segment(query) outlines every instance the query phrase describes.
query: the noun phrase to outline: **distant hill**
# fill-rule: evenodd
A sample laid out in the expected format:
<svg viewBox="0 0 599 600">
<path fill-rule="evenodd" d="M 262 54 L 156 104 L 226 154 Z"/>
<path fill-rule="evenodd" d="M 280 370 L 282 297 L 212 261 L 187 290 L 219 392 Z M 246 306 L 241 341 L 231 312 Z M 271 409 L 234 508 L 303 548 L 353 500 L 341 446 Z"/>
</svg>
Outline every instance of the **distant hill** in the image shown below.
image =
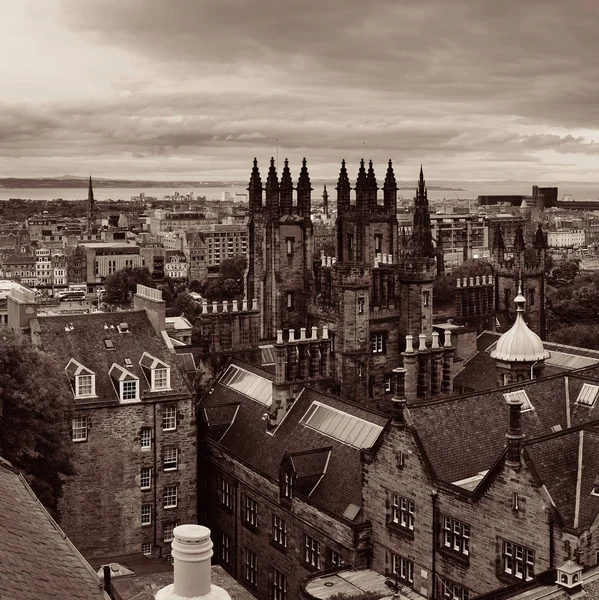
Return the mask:
<svg viewBox="0 0 599 600">
<path fill-rule="evenodd" d="M 162 181 L 140 180 L 127 180 L 100 178 L 93 177 L 93 188 L 151 188 L 155 187 L 164 188 L 174 188 L 231 187 L 247 186 L 247 182 L 199 181 Z M 18 189 L 23 188 L 38 188 L 42 189 L 61 188 L 88 188 L 88 178 L 65 175 L 60 177 L 42 178 L 0 178 L 0 188 Z"/>
</svg>

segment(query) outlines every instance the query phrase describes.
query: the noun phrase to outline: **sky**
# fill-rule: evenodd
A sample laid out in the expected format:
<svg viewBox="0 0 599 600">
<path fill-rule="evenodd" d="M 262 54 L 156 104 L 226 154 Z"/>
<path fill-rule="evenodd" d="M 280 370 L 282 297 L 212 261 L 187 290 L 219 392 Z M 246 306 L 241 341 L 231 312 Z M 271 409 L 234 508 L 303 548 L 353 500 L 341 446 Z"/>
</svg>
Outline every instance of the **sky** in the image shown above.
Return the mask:
<svg viewBox="0 0 599 600">
<path fill-rule="evenodd" d="M 353 180 L 362 156 L 373 160 L 381 182 L 388 160 L 392 158 L 398 180 L 415 180 L 422 163 L 428 181 L 524 180 L 547 185 L 559 181 L 599 181 L 599 1 L 590 0 L 277 0 L 0 0 L 0 177 L 56 176 L 69 175 L 164 180 L 248 180 L 254 155 L 258 158 L 264 180 L 270 156 L 288 157 L 294 178 L 305 155 L 312 178 L 336 178 L 343 157 Z"/>
</svg>

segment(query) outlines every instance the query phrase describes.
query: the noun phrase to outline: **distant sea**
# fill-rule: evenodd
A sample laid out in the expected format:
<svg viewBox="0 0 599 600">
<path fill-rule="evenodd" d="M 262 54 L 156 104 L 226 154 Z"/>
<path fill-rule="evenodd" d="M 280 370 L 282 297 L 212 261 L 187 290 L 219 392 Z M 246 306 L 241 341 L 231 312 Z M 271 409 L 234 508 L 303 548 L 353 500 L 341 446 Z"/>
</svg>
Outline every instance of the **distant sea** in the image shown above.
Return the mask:
<svg viewBox="0 0 599 600">
<path fill-rule="evenodd" d="M 430 200 L 457 199 L 476 199 L 478 195 L 517 194 L 532 194 L 532 183 L 524 182 L 429 182 L 428 196 Z M 166 195 L 172 196 L 176 192 L 182 195 L 193 191 L 195 197 L 204 196 L 211 200 L 221 200 L 228 191 L 231 198 L 237 193 L 248 193 L 244 186 L 218 187 L 192 187 L 188 189 L 182 186 L 175 189 L 161 187 L 131 188 L 110 188 L 94 187 L 94 196 L 96 200 L 129 200 L 143 192 L 146 197 L 154 197 L 162 201 Z M 0 202 L 13 198 L 37 200 L 81 200 L 87 198 L 87 188 L 0 188 Z M 558 187 L 558 200 L 566 195 L 578 200 L 599 199 L 599 184 L 590 183 L 555 182 L 551 183 L 537 183 L 541 187 Z M 413 199 L 415 186 L 410 188 L 404 182 L 400 182 L 399 195 L 405 199 Z M 312 198 L 321 198 L 324 183 L 313 183 Z M 326 184 L 330 198 L 334 201 L 336 181 L 331 181 Z"/>
</svg>

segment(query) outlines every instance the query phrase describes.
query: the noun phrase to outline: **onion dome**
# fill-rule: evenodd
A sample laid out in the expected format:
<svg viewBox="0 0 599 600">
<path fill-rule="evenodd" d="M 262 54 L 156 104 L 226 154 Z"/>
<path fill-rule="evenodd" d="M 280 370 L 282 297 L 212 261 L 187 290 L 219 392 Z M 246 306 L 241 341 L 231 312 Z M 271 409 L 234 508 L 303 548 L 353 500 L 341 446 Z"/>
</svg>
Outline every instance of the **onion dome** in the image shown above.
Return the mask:
<svg viewBox="0 0 599 600">
<path fill-rule="evenodd" d="M 495 348 L 491 353 L 492 358 L 508 362 L 533 362 L 543 360 L 549 357 L 549 352 L 544 349 L 542 341 L 539 336 L 530 329 L 525 322 L 523 317 L 525 300 L 522 294 L 520 286 L 518 294 L 514 300 L 517 310 L 515 322 L 511 328 L 501 336 L 497 343 Z"/>
</svg>

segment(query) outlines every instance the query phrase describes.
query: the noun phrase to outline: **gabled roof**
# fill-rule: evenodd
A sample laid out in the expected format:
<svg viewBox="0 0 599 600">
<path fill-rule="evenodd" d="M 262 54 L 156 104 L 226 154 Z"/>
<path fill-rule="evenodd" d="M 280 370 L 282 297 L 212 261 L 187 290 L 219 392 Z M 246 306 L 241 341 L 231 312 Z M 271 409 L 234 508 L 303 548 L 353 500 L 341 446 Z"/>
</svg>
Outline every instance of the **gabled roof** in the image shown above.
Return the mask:
<svg viewBox="0 0 599 600">
<path fill-rule="evenodd" d="M 409 406 L 409 418 L 436 477 L 450 483 L 469 478 L 491 468 L 499 458 L 505 447 L 505 436 L 509 427 L 509 408 L 503 394 L 525 389 L 534 409 L 522 412 L 522 427 L 526 441 L 552 433 L 552 428 L 559 425 L 563 431 L 567 428 L 566 376 L 559 375 L 477 393 Z M 599 366 L 574 373 L 567 373 L 568 393 L 570 404 L 571 425 L 575 426 L 599 419 L 599 403 L 592 407 L 577 405 L 575 401 L 585 381 L 596 381 L 599 374 Z"/>
<path fill-rule="evenodd" d="M 298 488 L 299 495 L 306 497 L 309 493 L 310 501 L 339 518 L 344 518 L 344 514 L 350 504 L 362 506 L 362 474 L 361 451 L 302 424 L 301 420 L 314 401 L 355 416 L 382 428 L 390 421 L 388 417 L 376 412 L 344 401 L 337 397 L 306 387 L 301 392 L 274 431 L 269 431 L 264 417 L 267 407 L 232 388 L 222 385 L 218 379 L 212 389 L 202 400 L 202 419 L 215 424 L 215 407 L 222 407 L 222 412 L 217 413 L 219 417 L 232 416 L 232 405 L 239 405 L 238 411 L 224 434 L 218 426 L 221 446 L 229 453 L 274 482 L 278 482 L 281 464 L 286 454 L 293 462 L 295 469 L 315 477 L 308 491 Z M 269 371 L 238 359 L 232 359 L 231 365 L 255 374 L 271 383 L 275 377 Z M 329 463 L 323 476 L 315 471 L 324 470 L 327 459 Z"/>
<path fill-rule="evenodd" d="M 593 523 L 599 512 L 599 496 L 592 494 L 599 471 L 599 427 L 584 426 L 579 429 L 563 431 L 548 438 L 530 442 L 524 447 L 537 475 L 545 485 L 566 526 L 575 529 L 586 529 Z"/>
<path fill-rule="evenodd" d="M 142 401 L 146 398 L 167 397 L 180 398 L 182 394 L 189 396 L 191 392 L 184 376 L 179 370 L 175 357 L 168 349 L 161 335 L 156 332 L 144 310 L 113 313 L 97 313 L 77 315 L 37 317 L 32 323 L 32 335 L 34 343 L 38 343 L 42 349 L 51 353 L 66 367 L 72 359 L 94 372 L 97 399 L 76 400 L 75 403 L 117 403 L 118 399 L 111 376 L 111 370 L 118 377 L 124 376 L 124 371 L 139 379 L 139 394 Z M 170 384 L 172 389 L 153 392 L 139 363 L 145 353 L 171 367 Z M 123 322 L 127 323 L 127 333 L 120 333 L 118 327 Z M 65 330 L 65 325 L 73 324 L 73 329 Z"/>
<path fill-rule="evenodd" d="M 106 600 L 98 577 L 42 506 L 23 477 L 5 461 L 0 458 L 0 598 L 13 598 L 21 600 L 57 599 L 88 600 Z"/>
</svg>

